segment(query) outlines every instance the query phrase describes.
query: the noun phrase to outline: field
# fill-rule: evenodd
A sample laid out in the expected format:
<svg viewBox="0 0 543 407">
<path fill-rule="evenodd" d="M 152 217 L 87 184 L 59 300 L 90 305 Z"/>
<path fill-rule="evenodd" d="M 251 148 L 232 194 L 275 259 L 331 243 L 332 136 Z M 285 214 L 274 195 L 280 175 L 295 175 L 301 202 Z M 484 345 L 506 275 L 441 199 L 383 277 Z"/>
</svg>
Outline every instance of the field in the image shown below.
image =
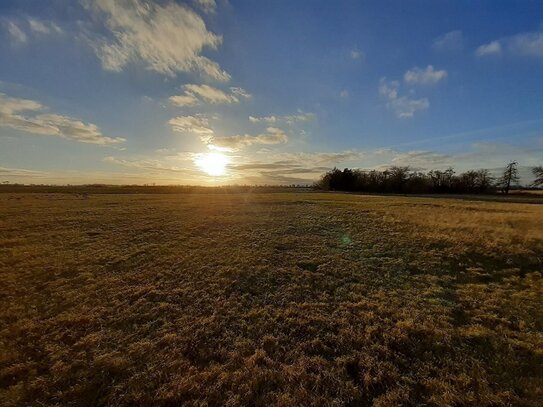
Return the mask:
<svg viewBox="0 0 543 407">
<path fill-rule="evenodd" d="M 0 193 L 0 402 L 6 406 L 107 405 L 276 406 L 386 406 L 411 405 L 542 406 L 543 390 L 543 205 L 536 204 L 415 197 L 372 196 L 305 192 L 261 192 L 249 191 L 233 193 L 123 194 Z"/>
</svg>

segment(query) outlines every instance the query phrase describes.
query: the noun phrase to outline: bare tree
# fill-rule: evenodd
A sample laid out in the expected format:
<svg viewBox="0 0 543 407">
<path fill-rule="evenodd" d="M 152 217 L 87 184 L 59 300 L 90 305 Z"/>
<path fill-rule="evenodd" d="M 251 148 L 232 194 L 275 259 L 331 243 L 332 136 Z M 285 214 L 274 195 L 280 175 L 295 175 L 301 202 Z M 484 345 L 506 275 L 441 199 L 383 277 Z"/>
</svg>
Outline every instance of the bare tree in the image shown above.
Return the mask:
<svg viewBox="0 0 543 407">
<path fill-rule="evenodd" d="M 498 180 L 498 184 L 501 189 L 503 193 L 508 194 L 511 187 L 518 184 L 519 180 L 518 171 L 518 167 L 517 169 L 518 163 L 515 161 L 511 161 L 505 168 L 502 177 Z"/>
<path fill-rule="evenodd" d="M 532 172 L 536 179 L 534 181 L 533 185 L 536 186 L 543 186 L 543 166 L 538 166 L 533 168 L 532 167 Z"/>
</svg>

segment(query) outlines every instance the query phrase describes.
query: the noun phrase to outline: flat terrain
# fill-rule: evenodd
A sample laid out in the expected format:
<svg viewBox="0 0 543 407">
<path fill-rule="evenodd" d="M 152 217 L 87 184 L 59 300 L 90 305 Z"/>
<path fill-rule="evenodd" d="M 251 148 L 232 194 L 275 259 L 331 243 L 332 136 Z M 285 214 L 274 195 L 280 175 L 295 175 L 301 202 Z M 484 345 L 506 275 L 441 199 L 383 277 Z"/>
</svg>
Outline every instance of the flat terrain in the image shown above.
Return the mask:
<svg viewBox="0 0 543 407">
<path fill-rule="evenodd" d="M 436 198 L 376 196 L 323 193 L 247 193 L 150 194 L 51 194 L 2 193 L 0 199 L 0 403 L 7 406 L 48 405 L 227 405 L 284 406 L 315 405 L 389 406 L 410 405 L 542 406 L 543 391 L 543 205 Z"/>
</svg>

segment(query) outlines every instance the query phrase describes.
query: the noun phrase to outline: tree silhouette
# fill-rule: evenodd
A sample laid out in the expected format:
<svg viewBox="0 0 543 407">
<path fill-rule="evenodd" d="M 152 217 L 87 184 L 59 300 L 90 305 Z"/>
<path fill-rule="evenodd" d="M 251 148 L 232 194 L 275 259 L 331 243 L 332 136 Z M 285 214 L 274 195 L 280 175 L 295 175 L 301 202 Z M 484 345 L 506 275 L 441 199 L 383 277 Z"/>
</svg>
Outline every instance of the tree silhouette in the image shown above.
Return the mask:
<svg viewBox="0 0 543 407">
<path fill-rule="evenodd" d="M 518 172 L 518 167 L 517 169 L 518 163 L 515 161 L 511 161 L 505 168 L 502 177 L 499 179 L 498 184 L 504 194 L 508 194 L 511 187 L 518 184 L 519 179 Z"/>
<path fill-rule="evenodd" d="M 323 175 L 314 187 L 322 190 L 371 192 L 386 193 L 486 193 L 495 191 L 494 181 L 487 169 L 471 170 L 456 176 L 454 169 L 450 168 L 444 171 L 434 170 L 427 173 L 412 170 L 408 167 L 393 166 L 383 171 L 374 170 L 368 171 L 346 168 L 342 171 L 334 168 Z"/>
<path fill-rule="evenodd" d="M 543 186 L 543 166 L 537 166 L 532 169 L 532 172 L 533 174 L 536 178 L 533 184 L 535 186 Z"/>
</svg>

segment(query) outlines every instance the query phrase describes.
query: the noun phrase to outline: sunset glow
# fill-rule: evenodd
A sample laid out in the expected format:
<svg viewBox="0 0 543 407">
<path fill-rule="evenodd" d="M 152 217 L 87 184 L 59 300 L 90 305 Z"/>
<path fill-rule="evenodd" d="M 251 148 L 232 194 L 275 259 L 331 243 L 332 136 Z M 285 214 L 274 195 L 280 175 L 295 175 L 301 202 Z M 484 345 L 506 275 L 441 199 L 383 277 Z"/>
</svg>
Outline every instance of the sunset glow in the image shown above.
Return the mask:
<svg viewBox="0 0 543 407">
<path fill-rule="evenodd" d="M 215 152 L 199 155 L 195 160 L 196 165 L 202 170 L 206 173 L 211 176 L 222 176 L 226 175 L 226 168 L 230 161 L 229 157 L 221 153 Z"/>
</svg>

